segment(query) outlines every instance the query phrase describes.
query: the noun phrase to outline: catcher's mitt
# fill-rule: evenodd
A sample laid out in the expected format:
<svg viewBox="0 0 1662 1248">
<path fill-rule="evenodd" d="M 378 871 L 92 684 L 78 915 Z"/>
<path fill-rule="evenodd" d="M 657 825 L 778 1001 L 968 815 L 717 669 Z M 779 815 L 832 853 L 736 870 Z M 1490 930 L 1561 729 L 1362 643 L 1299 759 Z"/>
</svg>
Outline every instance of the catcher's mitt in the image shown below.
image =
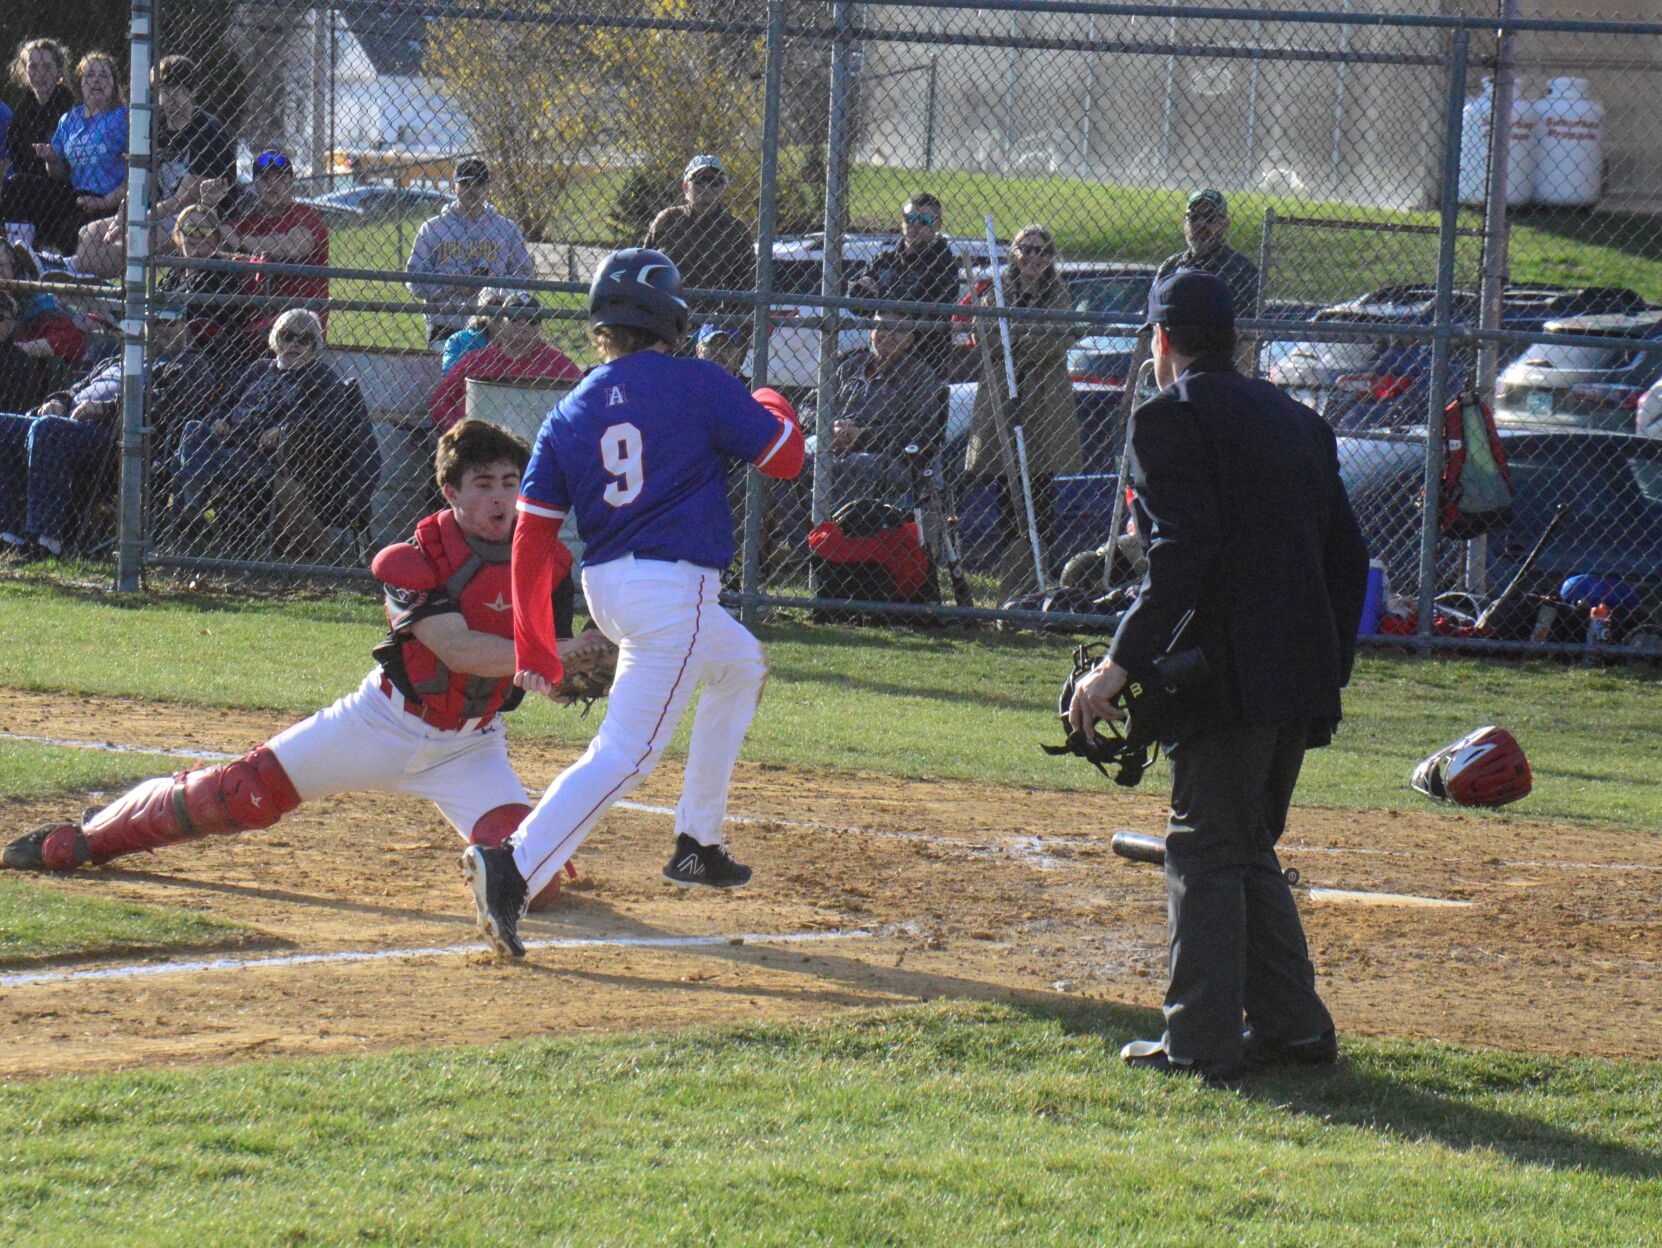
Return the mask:
<svg viewBox="0 0 1662 1248">
<path fill-rule="evenodd" d="M 616 673 L 620 649 L 592 623 L 576 636 L 558 641 L 558 650 L 564 673 L 555 693 L 556 698 L 567 703 L 582 702 L 586 712 L 593 702 L 609 693 Z"/>
</svg>

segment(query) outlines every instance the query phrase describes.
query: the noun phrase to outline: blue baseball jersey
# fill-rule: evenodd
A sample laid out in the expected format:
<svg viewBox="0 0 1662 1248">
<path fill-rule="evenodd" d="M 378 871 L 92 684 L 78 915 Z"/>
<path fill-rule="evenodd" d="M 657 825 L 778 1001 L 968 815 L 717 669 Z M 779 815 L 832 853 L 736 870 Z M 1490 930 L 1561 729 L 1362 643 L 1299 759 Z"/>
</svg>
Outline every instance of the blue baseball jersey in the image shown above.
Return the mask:
<svg viewBox="0 0 1662 1248">
<path fill-rule="evenodd" d="M 648 349 L 595 368 L 544 419 L 520 486 L 521 509 L 561 519 L 573 512 L 585 546 L 583 565 L 596 566 L 631 554 L 644 559 L 688 562 L 715 569 L 725 568 L 733 556 L 732 516 L 727 499 L 727 475 L 731 460 L 754 461 L 784 436 L 778 419 L 756 401 L 742 383 L 715 364 Z"/>
</svg>

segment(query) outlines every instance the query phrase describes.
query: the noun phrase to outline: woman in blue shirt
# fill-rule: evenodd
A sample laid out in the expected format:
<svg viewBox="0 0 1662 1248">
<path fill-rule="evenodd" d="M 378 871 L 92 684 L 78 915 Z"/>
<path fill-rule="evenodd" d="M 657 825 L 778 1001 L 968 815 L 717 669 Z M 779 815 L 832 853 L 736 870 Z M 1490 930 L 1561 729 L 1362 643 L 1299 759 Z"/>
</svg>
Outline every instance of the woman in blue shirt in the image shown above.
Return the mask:
<svg viewBox="0 0 1662 1248">
<path fill-rule="evenodd" d="M 53 181 L 53 193 L 42 197 L 34 218 L 36 245 L 69 254 L 74 252 L 77 234 L 85 223 L 114 213 L 124 200 L 128 130 L 127 108 L 122 101 L 116 62 L 108 53 L 90 51 L 76 66 L 82 101 L 62 116 L 50 142 L 35 144 L 35 154 L 44 162 Z"/>
</svg>

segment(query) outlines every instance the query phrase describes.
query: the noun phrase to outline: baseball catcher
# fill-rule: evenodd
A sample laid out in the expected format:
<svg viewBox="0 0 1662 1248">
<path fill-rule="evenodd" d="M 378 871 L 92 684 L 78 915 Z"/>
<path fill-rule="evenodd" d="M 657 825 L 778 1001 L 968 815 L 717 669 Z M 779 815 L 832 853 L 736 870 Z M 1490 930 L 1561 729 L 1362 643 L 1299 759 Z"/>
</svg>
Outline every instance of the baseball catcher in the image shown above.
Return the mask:
<svg viewBox="0 0 1662 1248">
<path fill-rule="evenodd" d="M 82 821 L 48 823 L 13 841 L 0 855 L 5 868 L 61 872 L 203 837 L 269 828 L 304 802 L 355 789 L 426 796 L 471 845 L 499 845 L 530 811 L 525 790 L 509 764 L 500 716 L 524 696 L 512 683 L 514 660 L 510 558 L 515 500 L 529 451 L 520 438 L 485 422 L 466 419 L 439 439 L 436 477 L 448 507 L 420 521 L 411 540 L 380 551 L 372 570 L 385 589 L 389 634 L 373 652 L 378 664 L 357 690 L 234 761 L 148 780 Z M 559 691 L 565 701 L 604 695 L 617 651 L 596 632 L 571 639 L 572 592 L 563 570 L 553 579 L 561 647 L 581 674 Z M 538 895 L 544 905 L 557 896 L 558 880 Z"/>
</svg>

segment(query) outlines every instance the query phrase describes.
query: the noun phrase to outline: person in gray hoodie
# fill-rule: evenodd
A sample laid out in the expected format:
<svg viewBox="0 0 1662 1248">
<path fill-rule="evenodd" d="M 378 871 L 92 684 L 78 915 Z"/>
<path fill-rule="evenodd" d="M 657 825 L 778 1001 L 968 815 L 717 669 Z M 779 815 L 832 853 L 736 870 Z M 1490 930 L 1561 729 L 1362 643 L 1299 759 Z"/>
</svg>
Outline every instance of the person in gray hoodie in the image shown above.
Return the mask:
<svg viewBox="0 0 1662 1248">
<path fill-rule="evenodd" d="M 490 172 L 484 160 L 467 156 L 456 163 L 453 179 L 455 201 L 421 226 L 406 265 L 406 273 L 505 277 L 534 277 L 534 268 L 520 227 L 493 207 L 486 198 Z M 428 342 L 436 345 L 467 324 L 475 292 L 464 288 L 414 280 L 408 284 L 412 294 L 430 305 L 427 316 Z"/>
</svg>

